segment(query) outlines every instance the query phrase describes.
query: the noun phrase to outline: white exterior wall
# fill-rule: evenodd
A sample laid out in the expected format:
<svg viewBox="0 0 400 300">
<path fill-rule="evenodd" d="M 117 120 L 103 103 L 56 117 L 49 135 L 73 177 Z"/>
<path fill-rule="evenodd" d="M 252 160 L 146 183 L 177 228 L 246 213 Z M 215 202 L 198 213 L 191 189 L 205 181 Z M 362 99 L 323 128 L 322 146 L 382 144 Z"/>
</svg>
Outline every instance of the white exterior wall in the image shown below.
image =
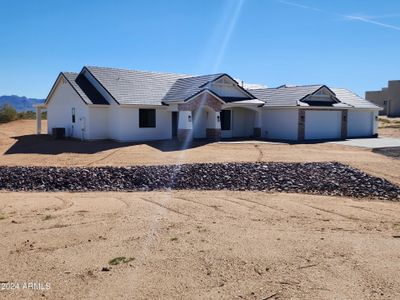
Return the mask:
<svg viewBox="0 0 400 300">
<path fill-rule="evenodd" d="M 194 111 L 193 112 L 193 137 L 197 139 L 202 138 L 206 138 L 207 118 L 207 110 L 203 107 L 202 107 Z"/>
<path fill-rule="evenodd" d="M 379 118 L 379 111 L 377 110 L 373 112 L 373 135 L 378 134 Z"/>
<path fill-rule="evenodd" d="M 333 111 L 325 110 L 327 111 L 319 110 L 307 110 L 305 113 L 305 140 L 330 139 L 341 139 L 341 111 Z"/>
<path fill-rule="evenodd" d="M 253 136 L 254 130 L 255 111 L 249 110 L 250 109 L 238 108 L 233 108 L 232 111 L 231 121 L 232 121 L 231 127 L 232 131 L 232 137 L 248 137 Z"/>
<path fill-rule="evenodd" d="M 261 134 L 263 138 L 271 139 L 288 140 L 298 140 L 298 109 L 266 109 L 262 111 L 261 121 L 262 125 L 262 130 Z"/>
<path fill-rule="evenodd" d="M 109 115 L 111 110 L 108 106 L 106 107 L 99 107 L 89 106 L 89 122 L 87 127 L 88 135 L 88 139 L 94 140 L 97 139 L 108 139 L 110 135 L 109 132 Z"/>
<path fill-rule="evenodd" d="M 365 111 L 349 110 L 348 113 L 347 135 L 349 138 L 354 137 L 365 137 L 372 136 L 373 134 L 375 118 L 373 111 Z"/>
<path fill-rule="evenodd" d="M 48 134 L 52 134 L 52 129 L 59 127 L 66 129 L 66 136 L 70 136 L 76 138 L 82 138 L 82 132 L 81 128 L 82 124 L 85 124 L 83 135 L 84 139 L 90 138 L 88 135 L 89 114 L 88 107 L 67 81 L 61 78 L 52 95 L 47 106 Z M 75 108 L 75 124 L 72 123 L 72 108 Z"/>
<path fill-rule="evenodd" d="M 172 129 L 171 125 L 172 113 L 165 108 L 160 108 L 156 109 L 156 128 L 139 128 L 139 108 L 124 106 L 113 106 L 110 115 L 110 138 L 120 141 L 144 141 L 155 140 L 172 139 Z"/>
</svg>

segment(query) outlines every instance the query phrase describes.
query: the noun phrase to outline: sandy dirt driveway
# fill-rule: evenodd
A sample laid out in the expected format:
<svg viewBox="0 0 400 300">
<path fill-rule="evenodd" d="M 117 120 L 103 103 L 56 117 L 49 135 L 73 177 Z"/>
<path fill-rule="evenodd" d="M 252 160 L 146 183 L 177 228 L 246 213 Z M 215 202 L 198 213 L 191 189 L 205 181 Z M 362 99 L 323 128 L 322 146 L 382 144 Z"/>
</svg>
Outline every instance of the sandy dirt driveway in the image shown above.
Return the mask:
<svg viewBox="0 0 400 300">
<path fill-rule="evenodd" d="M 0 290 L 0 299 L 38 298 L 57 299 L 331 299 L 400 299 L 400 203 L 377 201 L 361 201 L 344 198 L 253 192 L 206 192 L 182 191 L 178 192 L 113 193 L 0 193 L 0 267 L 0 283 L 23 282 L 49 283 L 51 288 L 45 291 L 19 290 Z M 109 261 L 118 257 L 126 257 L 126 262 L 110 266 Z"/>
</svg>

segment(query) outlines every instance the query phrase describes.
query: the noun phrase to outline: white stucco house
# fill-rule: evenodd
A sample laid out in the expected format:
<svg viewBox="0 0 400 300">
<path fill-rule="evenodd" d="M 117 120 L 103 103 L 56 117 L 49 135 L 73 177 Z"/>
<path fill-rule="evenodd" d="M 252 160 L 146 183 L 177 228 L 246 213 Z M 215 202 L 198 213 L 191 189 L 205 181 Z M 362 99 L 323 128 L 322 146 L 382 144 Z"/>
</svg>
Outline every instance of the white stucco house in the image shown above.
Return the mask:
<svg viewBox="0 0 400 300">
<path fill-rule="evenodd" d="M 41 108 L 47 109 L 48 133 L 52 134 L 54 128 L 65 128 L 66 136 L 86 140 L 109 139 L 120 141 L 140 141 L 174 139 L 185 140 L 209 138 L 215 140 L 227 138 L 260 138 L 264 139 L 296 141 L 330 139 L 344 139 L 350 137 L 370 137 L 376 135 L 378 112 L 381 108 L 345 89 L 330 88 L 324 85 L 292 86 L 283 86 L 276 88 L 245 88 L 227 74 L 217 74 L 198 76 L 149 72 L 86 66 L 78 73 L 63 72 L 59 74 L 43 106 L 37 108 L 39 113 Z M 40 133 L 40 119 L 38 119 L 38 130 Z"/>
</svg>

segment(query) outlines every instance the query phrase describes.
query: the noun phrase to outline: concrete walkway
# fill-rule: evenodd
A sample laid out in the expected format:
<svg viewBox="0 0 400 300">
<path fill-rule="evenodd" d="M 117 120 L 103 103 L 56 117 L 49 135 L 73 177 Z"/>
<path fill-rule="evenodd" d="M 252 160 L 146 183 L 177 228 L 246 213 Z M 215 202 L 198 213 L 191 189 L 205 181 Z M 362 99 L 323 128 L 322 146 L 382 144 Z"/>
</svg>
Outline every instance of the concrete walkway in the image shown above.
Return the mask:
<svg viewBox="0 0 400 300">
<path fill-rule="evenodd" d="M 360 147 L 373 149 L 386 148 L 400 147 L 400 138 L 380 137 L 382 138 L 366 138 L 352 139 L 348 139 L 344 141 L 339 141 L 331 142 L 331 143 L 348 146 Z"/>
</svg>

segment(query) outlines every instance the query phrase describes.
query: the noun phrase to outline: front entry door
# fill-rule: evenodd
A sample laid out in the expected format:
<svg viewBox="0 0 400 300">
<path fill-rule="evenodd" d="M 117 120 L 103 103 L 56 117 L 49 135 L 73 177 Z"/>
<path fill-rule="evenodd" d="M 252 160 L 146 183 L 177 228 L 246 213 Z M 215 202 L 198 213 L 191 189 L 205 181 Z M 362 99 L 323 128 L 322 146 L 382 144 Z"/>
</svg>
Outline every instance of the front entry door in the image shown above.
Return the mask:
<svg viewBox="0 0 400 300">
<path fill-rule="evenodd" d="M 178 125 L 178 112 L 172 112 L 172 137 L 177 137 Z"/>
</svg>

